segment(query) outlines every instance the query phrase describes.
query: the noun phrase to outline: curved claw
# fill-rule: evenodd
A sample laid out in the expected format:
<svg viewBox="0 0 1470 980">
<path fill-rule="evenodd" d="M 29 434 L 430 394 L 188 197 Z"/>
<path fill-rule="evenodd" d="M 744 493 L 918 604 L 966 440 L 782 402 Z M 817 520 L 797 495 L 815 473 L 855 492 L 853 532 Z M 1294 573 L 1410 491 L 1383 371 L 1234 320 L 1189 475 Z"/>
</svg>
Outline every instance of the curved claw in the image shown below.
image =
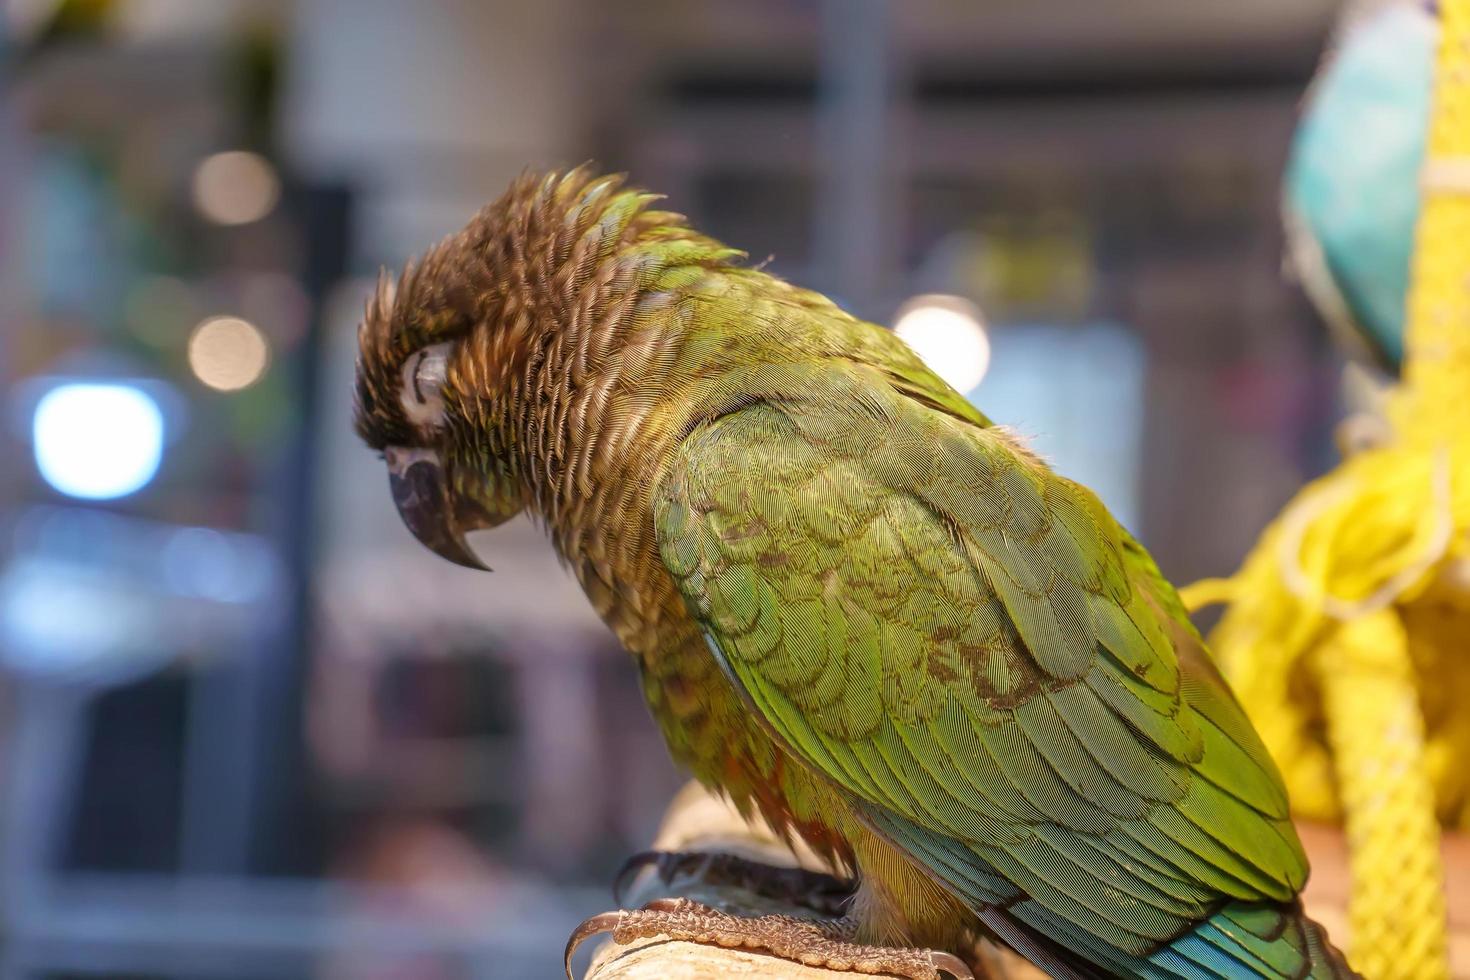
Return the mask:
<svg viewBox="0 0 1470 980">
<path fill-rule="evenodd" d="M 938 951 L 930 951 L 929 955 L 931 963 L 935 969 L 949 974 L 957 980 L 975 980 L 973 972 L 960 958 L 950 953 Z"/>
<path fill-rule="evenodd" d="M 572 960 L 579 946 L 588 939 L 601 933 L 613 931 L 620 925 L 625 912 L 620 910 L 595 915 L 583 921 L 573 932 L 567 942 L 564 952 L 564 967 L 567 980 L 573 980 L 572 967 Z"/>
<path fill-rule="evenodd" d="M 624 891 L 645 867 L 652 865 L 658 866 L 662 852 L 655 850 L 644 850 L 631 855 L 619 869 L 612 883 L 612 892 L 615 903 L 620 907 L 625 905 Z"/>
</svg>

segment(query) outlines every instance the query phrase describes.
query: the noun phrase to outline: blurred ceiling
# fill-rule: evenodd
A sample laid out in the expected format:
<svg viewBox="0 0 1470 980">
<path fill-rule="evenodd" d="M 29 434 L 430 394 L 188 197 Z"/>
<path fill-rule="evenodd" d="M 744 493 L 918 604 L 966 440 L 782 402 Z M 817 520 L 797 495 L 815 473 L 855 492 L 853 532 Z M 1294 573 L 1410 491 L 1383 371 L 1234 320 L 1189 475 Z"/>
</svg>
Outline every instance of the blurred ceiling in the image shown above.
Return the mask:
<svg viewBox="0 0 1470 980">
<path fill-rule="evenodd" d="M 1013 58 L 1015 54 L 1150 53 L 1206 48 L 1237 49 L 1318 39 L 1341 4 L 1340 0 L 1235 0 L 1229 3 L 1182 3 L 1175 0 L 1002 0 L 906 0 L 891 5 L 895 26 L 908 49 L 924 57 Z M 819 23 L 822 0 L 651 0 L 635 4 L 600 5 L 584 2 L 584 22 L 616 19 L 652 43 L 686 55 L 733 50 L 757 50 L 769 56 L 806 51 Z M 219 35 L 246 21 L 289 15 L 297 0 L 106 0 L 102 3 L 113 32 L 133 40 L 191 39 Z M 4 18 L 19 35 L 47 20 L 61 4 L 58 0 L 10 0 Z M 416 6 L 427 17 L 434 9 L 515 17 L 505 6 L 468 0 L 438 0 Z M 565 25 L 575 31 L 575 19 Z"/>
<path fill-rule="evenodd" d="M 1256 44 L 1265 49 L 1318 42 L 1340 4 L 1337 0 L 1236 0 L 1230 3 L 1182 3 L 1172 0 L 990 0 L 981 4 L 961 0 L 907 0 L 891 7 L 895 25 L 907 49 L 916 56 L 977 62 L 990 58 L 1014 60 L 1016 56 L 1102 54 L 1114 57 L 1127 53 L 1158 55 L 1189 50 L 1247 50 Z M 719 51 L 758 50 L 772 56 L 805 52 L 818 28 L 822 3 L 805 0 L 749 0 L 740 4 L 721 0 L 660 0 L 618 8 L 616 17 L 637 19 L 640 31 L 655 43 L 690 56 Z"/>
</svg>

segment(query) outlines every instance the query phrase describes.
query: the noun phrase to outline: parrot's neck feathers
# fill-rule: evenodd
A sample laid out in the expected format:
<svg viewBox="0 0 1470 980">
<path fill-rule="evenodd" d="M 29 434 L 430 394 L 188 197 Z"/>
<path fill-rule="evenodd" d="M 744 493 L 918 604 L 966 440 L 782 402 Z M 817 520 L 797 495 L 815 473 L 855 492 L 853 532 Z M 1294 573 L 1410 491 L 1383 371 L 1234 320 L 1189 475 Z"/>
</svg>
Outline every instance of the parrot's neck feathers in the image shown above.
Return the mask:
<svg viewBox="0 0 1470 980">
<path fill-rule="evenodd" d="M 660 420 L 621 397 L 630 392 L 652 392 L 660 384 L 666 355 L 685 341 L 673 312 L 679 287 L 700 272 L 729 267 L 744 254 L 687 228 L 682 215 L 651 209 L 658 196 L 624 188 L 621 176 L 598 177 L 583 167 L 565 174 L 523 178 L 466 227 L 462 263 L 478 269 L 480 303 L 471 340 L 484 352 L 471 361 L 487 368 L 473 388 L 487 393 L 493 430 L 521 434 L 514 444 L 496 447 L 509 456 L 565 553 L 582 550 L 580 529 L 595 522 L 607 527 L 612 491 L 636 473 L 646 475 L 662 451 Z M 629 332 L 655 324 L 646 341 L 629 342 Z"/>
<path fill-rule="evenodd" d="M 625 188 L 623 175 L 596 176 L 585 166 L 563 174 L 523 177 L 500 200 L 483 210 L 465 229 L 471 240 L 469 265 L 480 265 L 489 284 L 479 286 L 494 330 L 493 314 L 528 308 L 538 332 L 564 338 L 619 325 L 605 317 L 610 305 L 646 289 L 671 266 L 720 266 L 744 255 L 688 228 L 683 215 L 651 208 L 661 196 Z"/>
</svg>

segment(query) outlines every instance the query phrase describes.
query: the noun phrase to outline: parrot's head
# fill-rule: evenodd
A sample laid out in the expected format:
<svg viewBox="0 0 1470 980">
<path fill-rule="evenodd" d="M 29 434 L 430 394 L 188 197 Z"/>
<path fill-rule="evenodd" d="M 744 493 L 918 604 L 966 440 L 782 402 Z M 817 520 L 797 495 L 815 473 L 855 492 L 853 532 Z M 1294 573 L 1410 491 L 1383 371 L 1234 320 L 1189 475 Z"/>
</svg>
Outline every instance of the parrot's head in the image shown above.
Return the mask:
<svg viewBox="0 0 1470 980">
<path fill-rule="evenodd" d="M 356 386 L 356 429 L 365 442 L 380 453 L 388 468 L 391 494 L 403 522 L 420 542 L 446 559 L 469 568 L 487 569 L 465 542 L 468 532 L 498 525 L 520 511 L 524 503 L 517 487 L 493 453 L 493 438 L 480 411 L 482 370 L 470 361 L 477 355 L 472 340 L 476 324 L 468 315 L 468 295 L 457 295 L 433 276 L 453 260 L 449 241 L 429 253 L 421 263 L 408 265 L 396 281 L 382 273 L 360 326 Z"/>
<path fill-rule="evenodd" d="M 653 242 L 691 239 L 679 216 L 647 208 L 656 196 L 625 189 L 619 177 L 598 177 L 581 167 L 567 173 L 525 176 L 461 230 L 440 242 L 394 278 L 382 273 L 359 328 L 356 380 L 356 429 L 368 446 L 380 452 L 388 466 L 392 495 L 403 521 L 419 541 L 443 557 L 467 567 L 485 568 L 465 542 L 468 532 L 500 524 L 546 494 L 550 473 L 563 464 L 567 445 L 547 438 L 568 425 L 566 406 L 596 365 L 607 360 L 617 342 L 610 310 L 627 310 L 652 265 L 638 249 Z"/>
</svg>

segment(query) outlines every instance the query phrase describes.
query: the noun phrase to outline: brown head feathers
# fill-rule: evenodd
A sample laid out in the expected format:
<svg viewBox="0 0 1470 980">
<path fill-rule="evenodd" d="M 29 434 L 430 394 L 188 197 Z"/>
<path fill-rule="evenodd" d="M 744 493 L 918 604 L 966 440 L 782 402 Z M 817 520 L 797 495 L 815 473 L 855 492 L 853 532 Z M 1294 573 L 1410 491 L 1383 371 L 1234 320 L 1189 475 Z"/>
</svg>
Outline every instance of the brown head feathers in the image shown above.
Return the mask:
<svg viewBox="0 0 1470 980">
<path fill-rule="evenodd" d="M 658 260 L 658 244 L 682 242 L 697 243 L 724 261 L 739 255 L 689 230 L 682 215 L 650 208 L 659 196 L 625 188 L 622 175 L 598 176 L 586 165 L 564 173 L 524 174 L 499 199 L 482 209 L 461 231 L 447 237 L 405 267 L 396 280 L 383 271 L 360 324 L 356 395 L 356 429 L 369 446 L 413 445 L 418 435 L 399 404 L 403 365 L 414 352 L 446 340 L 465 340 L 450 365 L 447 397 L 465 402 L 473 375 L 508 369 L 507 360 L 525 361 L 561 334 L 564 343 L 600 320 L 606 323 L 609 304 L 636 290 Z"/>
</svg>

